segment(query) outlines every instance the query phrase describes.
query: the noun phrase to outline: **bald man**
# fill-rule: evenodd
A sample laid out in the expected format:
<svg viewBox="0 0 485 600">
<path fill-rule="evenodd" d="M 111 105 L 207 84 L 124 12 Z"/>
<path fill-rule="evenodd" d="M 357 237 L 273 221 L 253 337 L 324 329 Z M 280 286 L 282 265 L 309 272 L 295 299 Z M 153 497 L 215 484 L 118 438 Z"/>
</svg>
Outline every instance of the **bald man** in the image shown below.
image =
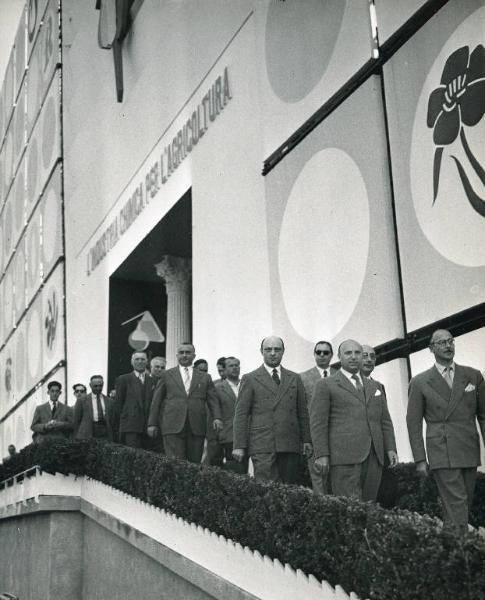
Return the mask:
<svg viewBox="0 0 485 600">
<path fill-rule="evenodd" d="M 473 498 L 477 467 L 480 463 L 480 450 L 477 419 L 483 440 L 485 437 L 485 386 L 484 379 L 480 372 L 473 368 L 459 365 L 454 362 L 455 348 L 454 338 L 448 330 L 437 330 L 431 336 L 429 348 L 435 359 L 435 364 L 428 370 L 412 378 L 409 387 L 409 397 L 407 413 L 407 425 L 412 452 L 418 473 L 423 476 L 427 476 L 429 468 L 436 482 L 443 506 L 443 527 L 462 533 L 467 532 L 469 511 Z M 426 453 L 423 438 L 423 418 L 427 423 L 426 440 Z"/>
<path fill-rule="evenodd" d="M 285 351 L 283 339 L 272 336 L 263 339 L 260 349 L 264 363 L 256 370 L 243 376 L 235 410 L 233 433 L 233 457 L 240 462 L 248 455 L 252 458 L 255 479 L 280 481 L 284 483 L 295 483 L 297 479 L 301 446 L 306 455 L 310 456 L 312 452 L 304 388 L 299 375 L 282 367 L 281 362 Z"/>
<path fill-rule="evenodd" d="M 320 380 L 315 387 L 310 407 L 310 421 L 311 435 L 314 445 L 315 465 L 324 472 L 330 471 L 332 494 L 356 497 L 365 501 L 376 501 L 386 453 L 392 465 L 397 464 L 397 456 L 394 430 L 387 406 L 386 398 L 378 383 L 361 375 L 362 359 L 362 347 L 356 340 L 346 340 L 339 346 L 338 353 L 341 365 L 340 371 L 332 377 Z"/>
</svg>

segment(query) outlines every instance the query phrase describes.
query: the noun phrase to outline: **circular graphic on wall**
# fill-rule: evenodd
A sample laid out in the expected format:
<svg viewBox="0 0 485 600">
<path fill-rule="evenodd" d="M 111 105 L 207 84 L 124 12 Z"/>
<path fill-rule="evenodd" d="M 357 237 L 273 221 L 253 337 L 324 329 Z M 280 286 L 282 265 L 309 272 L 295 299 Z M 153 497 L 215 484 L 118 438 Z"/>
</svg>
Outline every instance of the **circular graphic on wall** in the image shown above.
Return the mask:
<svg viewBox="0 0 485 600">
<path fill-rule="evenodd" d="M 35 204 L 37 197 L 38 166 L 38 149 L 37 140 L 34 136 L 30 142 L 27 170 L 27 185 L 28 201 L 31 205 Z"/>
<path fill-rule="evenodd" d="M 50 266 L 54 259 L 54 255 L 57 247 L 58 233 L 60 226 L 60 203 L 55 190 L 51 187 L 46 195 L 43 213 L 43 223 L 49 224 L 49 229 L 52 235 L 45 235 L 45 230 L 44 228 L 43 245 L 43 251 L 45 264 Z"/>
<path fill-rule="evenodd" d="M 43 310 L 44 320 L 43 324 L 44 334 L 44 340 L 43 347 L 48 357 L 51 357 L 56 347 L 59 337 L 61 304 L 62 300 L 55 286 L 50 286 L 49 290 L 43 297 L 43 301 L 44 305 Z"/>
<path fill-rule="evenodd" d="M 27 337 L 29 341 L 28 350 L 28 371 L 31 379 L 31 383 L 30 387 L 36 383 L 40 375 L 42 340 L 42 328 L 41 317 L 39 309 L 39 304 L 37 304 L 31 308 L 28 314 Z"/>
<path fill-rule="evenodd" d="M 271 0 L 267 14 L 265 38 L 265 49 L 267 77 L 275 94 L 283 101 L 292 103 L 302 100 L 315 86 L 321 79 L 329 64 L 340 30 L 345 10 L 346 2 L 339 0 L 284 0 Z"/>
<path fill-rule="evenodd" d="M 335 337 L 349 320 L 358 301 L 365 275 L 369 248 L 369 228 L 370 222 L 368 196 L 364 180 L 358 167 L 351 157 L 341 149 L 327 148 L 314 155 L 302 169 L 291 190 L 283 219 L 279 241 L 279 274 L 284 303 L 290 321 L 295 330 L 307 341 L 314 340 L 315 332 L 324 331 L 328 339 Z M 348 239 L 342 237 L 342 226 L 349 232 Z"/>
<path fill-rule="evenodd" d="M 485 27 L 485 8 L 481 8 L 465 20 L 448 39 L 432 66 L 426 78 L 418 102 L 413 125 L 410 160 L 411 189 L 417 219 L 428 240 L 441 255 L 456 264 L 471 267 L 485 264 L 485 79 L 485 49 L 483 45 L 483 31 Z"/>
<path fill-rule="evenodd" d="M 55 144 L 55 139 L 57 128 L 55 104 L 54 98 L 50 95 L 43 110 L 44 115 L 43 120 L 42 153 L 43 164 L 44 170 L 48 168 L 51 162 Z"/>
</svg>

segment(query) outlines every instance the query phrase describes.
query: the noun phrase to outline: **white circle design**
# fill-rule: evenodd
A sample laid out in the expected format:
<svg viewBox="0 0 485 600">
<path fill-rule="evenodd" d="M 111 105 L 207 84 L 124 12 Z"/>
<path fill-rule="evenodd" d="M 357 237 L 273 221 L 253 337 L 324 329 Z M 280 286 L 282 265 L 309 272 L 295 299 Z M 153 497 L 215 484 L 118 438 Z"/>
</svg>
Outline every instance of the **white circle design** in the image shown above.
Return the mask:
<svg viewBox="0 0 485 600">
<path fill-rule="evenodd" d="M 290 193 L 282 224 L 279 242 L 279 273 L 284 302 L 291 323 L 297 332 L 308 341 L 314 340 L 319 331 L 324 331 L 327 338 L 334 338 L 348 322 L 358 301 L 365 275 L 369 246 L 369 228 L 370 220 L 367 190 L 360 170 L 348 154 L 338 148 L 327 148 L 314 155 L 306 164 L 296 180 Z M 342 231 L 348 231 L 348 237 L 342 236 Z"/>
<path fill-rule="evenodd" d="M 485 187 L 476 175 L 465 153 L 459 136 L 450 145 L 444 146 L 440 170 L 438 194 L 433 204 L 433 164 L 436 146 L 433 141 L 433 129 L 427 127 L 428 100 L 431 93 L 439 86 L 445 64 L 449 56 L 461 47 L 468 46 L 471 54 L 478 44 L 483 44 L 483 33 L 485 26 L 485 6 L 471 15 L 457 28 L 444 45 L 432 66 L 426 78 L 418 101 L 413 125 L 410 158 L 410 175 L 411 191 L 417 218 L 423 232 L 433 247 L 445 258 L 456 264 L 471 267 L 485 265 L 485 219 L 473 209 L 468 200 L 453 157 L 457 158 L 463 166 L 475 191 L 485 200 Z M 465 134 L 472 152 L 483 168 L 485 168 L 485 116 L 477 125 L 471 128 L 464 125 Z"/>
</svg>

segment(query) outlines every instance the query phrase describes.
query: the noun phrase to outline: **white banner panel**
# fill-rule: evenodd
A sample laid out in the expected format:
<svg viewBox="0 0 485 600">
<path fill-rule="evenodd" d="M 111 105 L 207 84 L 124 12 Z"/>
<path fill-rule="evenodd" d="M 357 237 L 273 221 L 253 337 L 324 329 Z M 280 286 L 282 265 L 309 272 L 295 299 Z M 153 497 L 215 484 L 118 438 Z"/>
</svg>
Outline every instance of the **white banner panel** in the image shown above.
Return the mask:
<svg viewBox="0 0 485 600">
<path fill-rule="evenodd" d="M 3 229 L 3 241 L 4 263 L 5 267 L 7 265 L 13 252 L 14 246 L 14 238 L 15 234 L 14 227 L 14 199 L 15 191 L 12 186 L 9 196 L 7 198 L 1 217 Z"/>
<path fill-rule="evenodd" d="M 4 164 L 4 194 L 8 195 L 13 178 L 14 147 L 14 120 L 11 121 L 6 133 L 3 150 L 4 150 L 3 156 Z"/>
<path fill-rule="evenodd" d="M 14 92 L 14 49 L 12 49 L 5 73 L 2 88 L 4 112 L 5 126 L 7 126 L 9 122 L 13 110 L 14 100 L 13 94 Z"/>
<path fill-rule="evenodd" d="M 263 124 L 264 138 L 264 150 L 266 157 L 279 146 L 364 65 L 372 57 L 370 14 L 367 0 L 269 0 L 259 5 L 257 15 L 259 28 L 257 39 L 261 41 L 261 96 L 264 102 Z"/>
<path fill-rule="evenodd" d="M 27 217 L 33 209 L 48 179 L 57 159 L 61 156 L 60 133 L 60 101 L 59 74 L 53 80 L 35 127 L 33 134 L 28 146 L 27 159 L 28 172 L 27 179 Z"/>
<path fill-rule="evenodd" d="M 59 23 L 59 15 L 57 7 L 57 0 L 50 0 L 39 35 L 35 44 L 35 47 L 31 57 L 28 72 L 28 89 L 27 116 L 27 137 L 29 137 L 42 105 L 53 76 L 56 66 L 60 62 L 59 47 L 60 28 Z"/>
<path fill-rule="evenodd" d="M 60 264 L 46 282 L 42 290 L 42 304 L 43 342 L 42 346 L 43 368 L 44 374 L 56 366 L 61 360 L 65 359 L 65 329 L 64 324 L 65 320 L 64 305 L 64 265 Z"/>
<path fill-rule="evenodd" d="M 0 150 L 0 212 L 7 197 L 6 189 L 5 172 L 5 143 Z"/>
<path fill-rule="evenodd" d="M 58 258 L 63 255 L 62 240 L 62 194 L 61 171 L 60 165 L 58 165 L 55 170 L 44 193 L 41 205 L 42 223 L 42 257 L 44 277 L 48 276 Z"/>
<path fill-rule="evenodd" d="M 10 335 L 14 325 L 14 302 L 13 279 L 13 263 L 10 263 L 2 282 L 3 292 L 3 300 L 1 310 L 3 317 L 4 326 L 3 330 L 4 340 Z"/>
<path fill-rule="evenodd" d="M 380 45 L 384 42 L 394 33 L 425 4 L 428 0 L 375 0 L 376 17 L 378 30 L 378 34 Z"/>
<path fill-rule="evenodd" d="M 25 161 L 22 161 L 16 175 L 14 186 L 14 192 L 12 199 L 14 204 L 13 213 L 13 224 L 15 231 L 15 240 L 18 240 L 24 227 L 26 222 L 25 217 L 25 205 L 26 195 L 25 188 L 26 184 L 25 175 Z"/>
<path fill-rule="evenodd" d="M 37 35 L 41 27 L 42 19 L 48 0 L 29 0 L 27 3 L 27 53 L 28 61 L 36 41 Z"/>
<path fill-rule="evenodd" d="M 485 50 L 484 46 L 485 8 L 483 0 L 451 0 L 384 66 L 392 161 L 407 327 L 412 330 L 485 301 L 485 102 Z"/>
<path fill-rule="evenodd" d="M 24 239 L 22 239 L 16 250 L 13 261 L 14 282 L 15 288 L 15 320 L 17 324 L 21 318 L 26 307 L 26 264 L 24 243 Z"/>
<path fill-rule="evenodd" d="M 26 375 L 27 381 L 27 389 L 32 389 L 40 380 L 42 376 L 42 346 L 43 342 L 42 305 L 42 298 L 39 296 L 30 308 L 25 317 L 28 343 L 27 350 L 27 371 Z"/>
<path fill-rule="evenodd" d="M 14 355 L 15 349 L 13 337 L 11 337 L 3 349 L 0 355 L 0 388 L 2 412 L 0 416 L 4 416 L 13 406 L 14 393 L 15 389 L 14 360 Z"/>
<path fill-rule="evenodd" d="M 15 348 L 13 356 L 13 367 L 15 387 L 15 398 L 17 402 L 22 399 L 28 391 L 27 384 L 27 337 L 26 339 L 27 323 L 25 317 L 17 328 L 13 337 L 13 341 Z"/>
<path fill-rule="evenodd" d="M 313 343 L 319 339 L 328 339 L 337 344 L 348 337 L 373 345 L 401 336 L 403 332 L 401 317 L 384 126 L 379 79 L 375 76 L 367 81 L 266 176 L 266 205 L 273 319 L 272 330 L 292 342 L 287 344 L 288 364 L 302 371 L 312 360 Z"/>
<path fill-rule="evenodd" d="M 26 252 L 27 268 L 26 289 L 27 303 L 29 303 L 39 288 L 42 281 L 41 258 L 40 231 L 40 211 L 36 211 L 27 228 L 26 233 Z"/>
<path fill-rule="evenodd" d="M 27 25 L 26 20 L 26 7 L 23 8 L 15 40 L 15 90 L 14 97 L 17 98 L 20 86 L 22 84 L 26 67 L 26 29 Z"/>
<path fill-rule="evenodd" d="M 20 160 L 25 147 L 26 137 L 25 115 L 26 105 L 26 85 L 24 84 L 21 89 L 17 102 L 13 116 L 14 132 L 13 164 L 13 172 L 15 175 Z"/>
</svg>

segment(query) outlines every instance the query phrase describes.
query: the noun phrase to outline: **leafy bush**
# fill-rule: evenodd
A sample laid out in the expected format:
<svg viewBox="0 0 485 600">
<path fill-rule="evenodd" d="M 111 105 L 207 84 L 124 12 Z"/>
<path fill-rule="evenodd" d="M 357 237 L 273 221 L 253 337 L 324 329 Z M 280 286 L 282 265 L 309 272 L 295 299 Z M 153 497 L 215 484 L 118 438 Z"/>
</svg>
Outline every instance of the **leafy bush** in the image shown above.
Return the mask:
<svg viewBox="0 0 485 600">
<path fill-rule="evenodd" d="M 436 519 L 405 510 L 387 510 L 378 505 L 340 497 L 315 495 L 308 489 L 269 482 L 263 483 L 219 469 L 170 459 L 151 452 L 93 440 L 85 441 L 54 440 L 28 447 L 0 467 L 0 481 L 36 464 L 46 471 L 87 475 L 251 548 L 334 585 L 339 584 L 349 592 L 353 590 L 362 598 L 377 600 L 442 600 L 447 598 L 473 600 L 483 599 L 485 588 L 485 542 L 475 532 L 460 538 L 442 531 Z M 418 485 L 413 466 L 404 465 L 393 473 L 397 480 L 397 501 L 402 506 L 433 511 L 438 507 L 431 479 Z M 482 479 L 478 484 L 479 494 L 484 492 Z"/>
</svg>

